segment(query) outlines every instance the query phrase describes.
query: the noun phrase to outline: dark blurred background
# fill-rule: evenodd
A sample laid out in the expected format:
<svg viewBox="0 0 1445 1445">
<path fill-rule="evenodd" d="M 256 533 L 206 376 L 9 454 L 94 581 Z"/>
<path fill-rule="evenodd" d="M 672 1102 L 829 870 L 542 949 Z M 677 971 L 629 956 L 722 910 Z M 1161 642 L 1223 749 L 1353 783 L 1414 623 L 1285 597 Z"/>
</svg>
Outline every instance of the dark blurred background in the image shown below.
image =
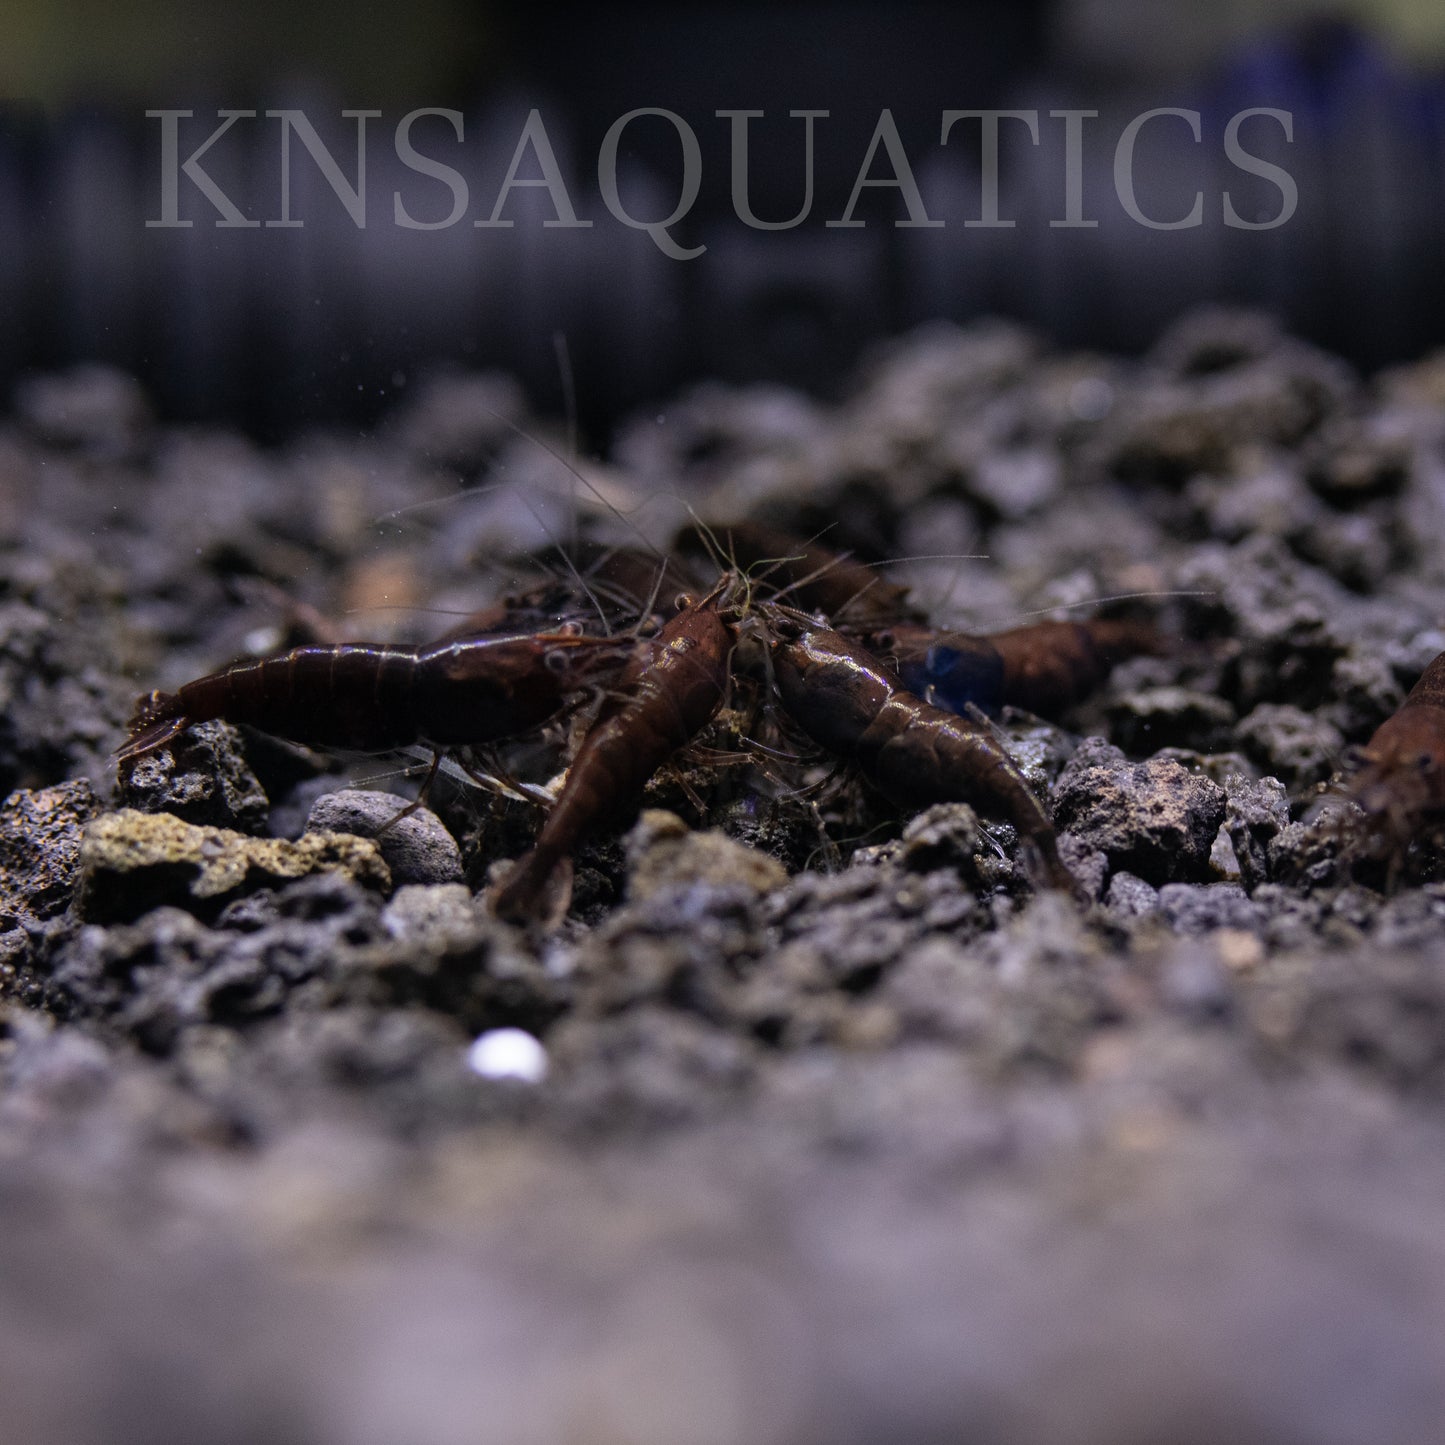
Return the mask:
<svg viewBox="0 0 1445 1445">
<path fill-rule="evenodd" d="M 444 359 L 517 371 L 544 407 L 563 401 L 557 337 L 563 335 L 583 420 L 596 437 L 623 411 L 702 375 L 781 381 L 829 395 L 869 339 L 932 317 L 1019 316 L 1066 344 L 1129 350 L 1145 345 L 1174 314 L 1203 299 L 1258 304 L 1367 368 L 1422 353 L 1445 338 L 1445 12 L 1435 0 L 1376 0 L 1326 8 L 1303 0 L 963 0 L 959 3 L 532 6 L 445 0 L 356 0 L 339 13 L 273 0 L 200 10 L 182 0 L 10 0 L 0 49 L 0 389 L 30 370 L 97 358 L 140 373 L 170 416 L 221 417 L 275 435 L 309 419 L 370 418 L 424 366 Z M 217 210 L 183 178 L 180 211 L 190 229 L 147 228 L 161 214 L 161 125 L 146 110 L 191 109 L 179 155 L 201 144 L 224 109 L 254 109 L 202 161 L 248 218 L 279 217 L 279 128 L 266 109 L 301 109 L 354 182 L 357 132 L 341 111 L 368 108 L 367 225 L 360 229 L 294 137 L 290 210 L 302 227 L 217 228 Z M 702 152 L 702 188 L 674 237 L 705 254 L 680 262 L 608 215 L 598 194 L 597 151 L 611 122 L 638 106 L 673 109 L 694 129 Z M 536 188 L 512 193 L 513 229 L 484 229 L 530 108 L 539 109 L 585 231 L 542 227 L 551 203 Z M 843 214 L 882 109 L 891 110 L 934 228 L 895 228 L 896 192 L 865 190 L 856 229 L 825 226 Z M 412 140 L 468 177 L 471 203 L 459 224 L 436 231 L 403 230 L 391 220 L 394 189 L 420 219 L 446 214 L 446 187 L 402 168 L 391 141 L 398 120 L 422 106 L 462 111 L 465 141 L 436 116 L 417 123 Z M 619 191 L 634 214 L 662 217 L 676 204 L 679 138 L 655 118 L 629 127 L 618 157 Z M 1298 184 L 1299 210 L 1279 229 L 1247 231 L 1222 224 L 1224 189 L 1244 216 L 1277 213 L 1279 190 L 1227 163 L 1221 138 L 1229 116 L 1254 105 L 1292 112 L 1293 144 L 1267 119 L 1240 133 L 1247 150 L 1285 167 Z M 789 110 L 828 110 L 817 123 L 811 218 L 792 230 L 750 230 L 732 214 L 727 108 L 764 111 L 750 129 L 749 201 L 759 217 L 785 219 L 803 204 L 802 124 Z M 1203 191 L 1203 226 L 1156 232 L 1129 220 L 1114 195 L 1114 143 L 1128 118 L 1160 105 L 1200 111 L 1203 144 L 1178 119 L 1155 122 L 1140 138 L 1134 174 L 1145 213 L 1181 217 Z M 1016 122 L 1003 123 L 999 210 L 1014 229 L 964 227 L 979 211 L 979 129 L 964 121 L 939 145 L 944 109 L 1038 110 L 1040 145 Z M 1048 111 L 1086 108 L 1082 210 L 1098 227 L 1064 230 L 1063 126 Z"/>
</svg>

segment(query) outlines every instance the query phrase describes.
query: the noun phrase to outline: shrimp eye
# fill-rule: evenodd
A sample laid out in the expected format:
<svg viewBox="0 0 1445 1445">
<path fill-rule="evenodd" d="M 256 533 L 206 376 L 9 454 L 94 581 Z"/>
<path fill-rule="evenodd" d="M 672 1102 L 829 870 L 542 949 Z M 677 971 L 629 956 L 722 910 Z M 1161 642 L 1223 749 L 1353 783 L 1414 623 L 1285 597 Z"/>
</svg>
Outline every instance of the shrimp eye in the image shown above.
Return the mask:
<svg viewBox="0 0 1445 1445">
<path fill-rule="evenodd" d="M 569 669 L 570 663 L 569 655 L 565 650 L 553 648 L 544 653 L 544 664 L 547 670 L 555 674 L 563 674 Z"/>
<path fill-rule="evenodd" d="M 890 651 L 894 648 L 896 641 L 895 635 L 890 631 L 884 631 L 874 635 L 873 640 L 877 648 L 883 651 Z"/>
<path fill-rule="evenodd" d="M 561 623 L 557 629 L 558 636 L 575 637 L 582 635 L 582 623 L 573 620 Z"/>
<path fill-rule="evenodd" d="M 1434 757 L 1432 753 L 1425 752 L 1418 755 L 1415 761 L 1416 767 L 1421 774 L 1431 771 L 1434 765 Z"/>
</svg>

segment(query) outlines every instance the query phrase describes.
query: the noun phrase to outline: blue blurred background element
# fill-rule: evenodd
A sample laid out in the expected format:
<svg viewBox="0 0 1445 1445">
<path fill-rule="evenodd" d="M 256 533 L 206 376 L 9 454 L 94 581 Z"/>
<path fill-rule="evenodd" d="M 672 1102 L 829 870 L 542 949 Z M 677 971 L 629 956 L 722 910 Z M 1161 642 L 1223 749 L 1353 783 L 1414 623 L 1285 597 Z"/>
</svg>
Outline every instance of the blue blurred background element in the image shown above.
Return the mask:
<svg viewBox="0 0 1445 1445">
<path fill-rule="evenodd" d="M 532 6 L 421 0 L 406 7 L 356 0 L 342 14 L 275 2 L 200 11 L 174 0 L 143 0 L 120 11 L 93 0 L 11 0 L 0 56 L 0 388 L 28 370 L 87 358 L 139 372 L 171 415 L 222 417 L 273 433 L 309 418 L 370 417 L 418 367 L 445 358 L 515 370 L 545 405 L 561 401 L 556 335 L 565 336 L 584 422 L 598 435 L 623 411 L 701 375 L 786 382 L 828 394 L 869 339 L 931 317 L 1013 314 L 1069 345 L 1137 349 L 1178 312 L 1203 299 L 1257 304 L 1366 367 L 1419 354 L 1445 340 L 1445 6 L 1401 0 L 1323 9 L 1300 0 L 1236 0 L 1204 7 L 1178 0 L 963 0 L 959 3 Z M 301 228 L 217 229 L 215 208 L 182 181 L 183 229 L 146 228 L 161 209 L 160 125 L 146 110 L 194 109 L 182 157 L 209 135 L 219 108 L 302 109 L 353 180 L 356 130 L 342 109 L 370 109 L 367 226 L 358 229 L 307 154 L 293 142 L 292 210 Z M 685 263 L 609 217 L 598 194 L 597 153 L 610 123 L 637 106 L 675 110 L 699 136 L 703 183 L 676 239 L 707 252 Z M 460 224 L 412 232 L 392 224 L 392 190 L 444 214 L 446 189 L 403 168 L 390 141 L 397 120 L 417 107 L 453 107 L 466 117 L 462 145 L 438 117 L 417 123 L 417 145 L 467 174 L 472 200 Z M 539 190 L 512 193 L 513 229 L 483 229 L 530 108 L 539 109 L 586 231 L 542 227 L 551 205 Z M 236 124 L 203 164 L 249 217 L 279 216 L 278 124 L 261 119 Z M 838 228 L 882 109 L 892 112 L 934 228 L 895 228 L 896 192 L 865 191 L 859 228 Z M 635 214 L 666 215 L 677 197 L 678 136 L 655 119 L 630 127 L 619 155 L 619 190 Z M 1223 225 L 1223 190 L 1245 218 L 1278 213 L 1279 189 L 1230 165 L 1221 142 L 1228 117 L 1253 106 L 1291 112 L 1293 143 L 1267 118 L 1240 132 L 1246 149 L 1285 168 L 1298 184 L 1298 211 L 1278 229 L 1249 231 Z M 748 195 L 758 216 L 787 218 L 802 204 L 802 109 L 818 110 L 811 219 L 792 230 L 750 230 L 732 214 L 727 109 L 753 109 Z M 1140 135 L 1135 172 L 1140 207 L 1152 216 L 1183 216 L 1202 190 L 1206 222 L 1194 229 L 1151 231 L 1127 217 L 1115 197 L 1114 142 L 1130 117 L 1162 105 L 1200 111 L 1203 143 L 1167 117 Z M 1002 125 L 999 210 L 1013 229 L 965 227 L 980 214 L 979 126 L 963 121 L 939 144 L 944 109 L 1038 110 L 1039 144 L 1015 121 Z M 1081 207 L 1096 229 L 1050 227 L 1064 212 L 1064 108 L 1100 112 L 1085 124 Z"/>
</svg>

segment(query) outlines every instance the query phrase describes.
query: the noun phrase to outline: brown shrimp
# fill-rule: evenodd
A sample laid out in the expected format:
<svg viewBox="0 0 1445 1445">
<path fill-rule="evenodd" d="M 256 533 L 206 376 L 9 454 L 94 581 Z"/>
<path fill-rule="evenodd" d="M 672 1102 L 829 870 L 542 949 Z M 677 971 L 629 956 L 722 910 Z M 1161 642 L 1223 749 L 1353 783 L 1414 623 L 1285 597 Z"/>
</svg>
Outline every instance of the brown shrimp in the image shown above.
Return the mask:
<svg viewBox="0 0 1445 1445">
<path fill-rule="evenodd" d="M 1057 717 L 1101 686 L 1116 663 L 1135 655 L 1161 656 L 1165 650 L 1162 636 L 1149 624 L 1129 619 L 1092 619 L 1083 621 L 1047 621 L 989 635 L 938 632 L 922 625 L 900 624 L 868 638 L 869 646 L 893 663 L 904 683 L 915 693 L 954 712 L 963 713 L 970 704 L 991 712 L 1009 704 L 1045 717 Z"/>
<path fill-rule="evenodd" d="M 552 875 L 585 835 L 599 825 L 634 808 L 648 779 L 661 764 L 698 734 L 715 716 L 725 695 L 737 632 L 720 610 L 719 598 L 732 581 L 727 577 L 702 600 L 688 600 L 656 637 L 640 644 L 619 680 L 616 692 L 582 742 L 559 797 L 531 849 L 515 865 L 490 900 L 497 915 L 520 921 L 534 916 Z"/>
<path fill-rule="evenodd" d="M 1426 818 L 1445 811 L 1445 652 L 1431 661 L 1398 710 L 1378 728 L 1359 753 L 1363 767 L 1350 781 L 1349 791 L 1364 813 L 1371 832 L 1390 838 L 1401 851 Z"/>
<path fill-rule="evenodd" d="M 139 703 L 117 760 L 133 759 L 165 744 L 193 723 L 216 719 L 245 724 L 304 745 L 381 752 L 422 742 L 441 750 L 457 745 L 494 743 L 539 725 L 561 709 L 566 699 L 624 667 L 636 644 L 630 639 L 590 638 L 567 632 L 454 639 L 421 646 L 356 644 L 303 646 L 269 659 L 240 663 L 185 684 L 176 693 L 152 692 Z"/>
<path fill-rule="evenodd" d="M 863 648 L 830 628 L 774 607 L 766 609 L 773 670 L 783 706 L 795 722 L 818 744 L 836 755 L 855 761 L 876 785 L 899 801 L 913 803 L 965 801 L 1006 818 L 1041 855 L 1051 884 L 1071 891 L 1075 885 L 1060 859 L 1052 824 L 1011 758 L 985 728 L 930 704 L 907 691 L 887 667 Z"/>
</svg>

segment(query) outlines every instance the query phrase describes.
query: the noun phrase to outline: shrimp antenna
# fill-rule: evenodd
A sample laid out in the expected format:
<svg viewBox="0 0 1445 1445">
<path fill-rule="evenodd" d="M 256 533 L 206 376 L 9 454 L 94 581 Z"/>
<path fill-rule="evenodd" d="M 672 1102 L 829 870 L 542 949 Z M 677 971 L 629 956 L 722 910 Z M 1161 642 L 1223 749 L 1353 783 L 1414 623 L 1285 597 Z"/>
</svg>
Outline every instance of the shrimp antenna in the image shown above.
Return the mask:
<svg viewBox="0 0 1445 1445">
<path fill-rule="evenodd" d="M 629 520 L 626 514 L 591 481 L 583 472 L 542 438 L 533 434 L 493 408 L 485 406 L 485 411 L 514 434 L 545 452 L 565 468 L 570 475 L 576 478 L 604 510 L 633 534 L 637 534 L 637 529 Z M 662 552 L 643 538 L 644 545 L 661 559 L 665 556 Z"/>
<path fill-rule="evenodd" d="M 561 558 L 567 571 L 583 592 L 597 613 L 599 620 L 607 635 L 611 635 L 604 607 L 577 565 L 567 545 L 553 536 L 546 520 L 525 495 L 519 494 L 519 499 L 537 523 Z"/>
<path fill-rule="evenodd" d="M 730 543 L 725 547 L 719 535 L 719 529 L 704 521 L 691 504 L 684 502 L 685 510 L 691 519 L 698 538 L 704 545 L 711 561 L 721 570 L 731 570 L 741 578 L 745 589 L 744 612 L 751 608 L 754 589 L 780 567 L 792 562 L 805 561 L 805 555 L 800 553 L 772 558 L 760 558 L 744 569 L 739 566 Z M 789 591 L 813 579 L 810 575 L 776 591 L 772 599 L 775 603 Z M 720 529 L 725 535 L 730 530 L 725 526 Z"/>
<path fill-rule="evenodd" d="M 1041 617 L 1057 611 L 1073 611 L 1085 607 L 1098 606 L 1120 601 L 1170 598 L 1211 597 L 1219 595 L 1211 590 L 1146 590 L 1093 597 L 1049 607 L 1012 614 L 1017 618 Z"/>
<path fill-rule="evenodd" d="M 552 339 L 563 394 L 564 412 L 567 424 L 568 451 L 575 458 L 578 454 L 579 421 L 575 378 L 566 333 L 559 329 L 553 333 Z"/>
<path fill-rule="evenodd" d="M 731 542 L 731 535 L 729 526 L 716 527 L 704 521 L 692 505 L 684 503 L 685 509 L 712 562 L 721 569 L 727 568 L 737 572 L 747 580 L 750 592 L 753 585 L 766 581 L 776 571 L 787 564 L 806 560 L 806 553 L 792 553 L 760 558 L 745 568 L 739 567 Z M 834 564 L 830 561 L 803 578 L 797 579 L 775 593 L 774 601 L 784 596 L 787 592 L 806 585 Z M 810 546 L 837 523 L 830 523 L 805 542 L 805 546 Z M 729 536 L 729 544 L 725 547 L 718 532 Z"/>
<path fill-rule="evenodd" d="M 871 562 L 858 561 L 858 565 L 872 569 L 880 569 L 900 563 L 937 561 L 990 560 L 992 554 L 967 554 L 946 553 L 942 554 L 912 554 L 893 557 L 885 561 Z"/>
<path fill-rule="evenodd" d="M 851 551 L 843 551 L 818 564 L 810 571 L 776 591 L 775 601 L 810 585 L 844 563 L 853 563 L 868 569 L 879 568 L 889 564 L 883 563 L 857 563 Z M 851 596 L 843 606 L 838 609 L 840 616 L 873 587 L 878 579 L 871 579 L 868 583 Z M 804 547 L 812 547 L 838 523 L 832 521 L 805 540 Z M 770 571 L 791 561 L 807 561 L 806 553 L 793 556 L 785 556 L 772 560 Z M 758 580 L 765 580 L 766 574 Z"/>
<path fill-rule="evenodd" d="M 567 430 L 567 450 L 575 462 L 579 455 L 579 425 L 575 377 L 565 331 L 559 329 L 553 332 L 552 339 L 562 391 Z M 578 511 L 575 491 L 569 478 L 568 547 L 575 552 L 578 538 Z"/>
<path fill-rule="evenodd" d="M 404 613 L 408 615 L 451 617 L 468 617 L 473 615 L 474 609 L 457 608 L 448 608 L 408 603 L 375 603 L 362 606 L 342 609 L 338 615 L 346 617 L 390 611 Z"/>
<path fill-rule="evenodd" d="M 851 550 L 846 550 L 821 563 L 805 576 L 795 579 L 789 586 L 779 590 L 777 594 L 778 598 L 786 596 L 788 592 L 805 587 L 846 562 L 871 570 L 878 569 L 890 564 L 885 562 L 873 563 L 859 563 Z M 881 579 L 875 578 L 856 592 L 838 609 L 841 617 Z M 818 530 L 807 539 L 806 546 L 813 546 L 830 530 L 837 525 L 835 521 Z"/>
<path fill-rule="evenodd" d="M 372 525 L 378 526 L 390 521 L 434 508 L 454 504 L 459 497 L 482 495 L 501 490 L 513 484 L 503 481 L 487 483 L 408 504 L 372 518 Z"/>
<path fill-rule="evenodd" d="M 691 503 L 684 502 L 684 508 L 707 552 L 710 561 L 721 570 L 736 569 L 736 558 L 730 554 L 730 550 L 724 547 L 715 528 L 704 520 Z"/>
<path fill-rule="evenodd" d="M 901 562 L 941 561 L 957 563 L 952 569 L 950 580 L 941 600 L 935 600 L 934 605 L 946 608 L 951 605 L 955 594 L 963 579 L 964 573 L 961 563 L 968 560 L 990 560 L 990 554 L 949 554 L 918 554 L 893 558 L 889 562 L 863 563 L 866 567 L 879 568 Z"/>
</svg>

